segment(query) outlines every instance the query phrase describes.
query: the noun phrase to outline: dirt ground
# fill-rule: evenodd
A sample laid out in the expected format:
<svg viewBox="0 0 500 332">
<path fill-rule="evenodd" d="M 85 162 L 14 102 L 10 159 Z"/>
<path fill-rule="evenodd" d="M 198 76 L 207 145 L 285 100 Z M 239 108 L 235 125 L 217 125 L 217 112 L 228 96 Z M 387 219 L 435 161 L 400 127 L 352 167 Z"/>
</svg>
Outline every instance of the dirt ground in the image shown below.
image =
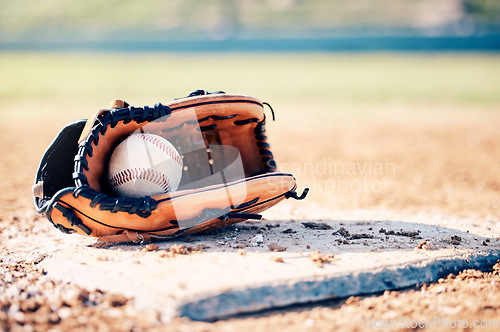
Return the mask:
<svg viewBox="0 0 500 332">
<path fill-rule="evenodd" d="M 430 329 L 461 329 L 474 324 L 481 328 L 497 329 L 500 315 L 500 264 L 485 272 L 469 270 L 442 280 L 435 284 L 362 298 L 352 298 L 249 315 L 210 323 L 176 319 L 172 322 L 162 322 L 154 312 L 145 313 L 135 309 L 131 300 L 118 295 L 86 290 L 73 285 L 50 280 L 36 265 L 43 257 L 34 257 L 29 261 L 17 261 L 12 254 L 18 249 L 9 246 L 9 237 L 23 237 L 27 241 L 37 234 L 53 231 L 48 221 L 36 214 L 32 208 L 31 188 L 37 165 L 44 150 L 61 126 L 59 122 L 45 121 L 41 118 L 22 125 L 7 121 L 0 124 L 0 149 L 4 151 L 0 165 L 0 189 L 2 197 L 0 204 L 0 330 L 81 330 L 118 331 L 162 330 L 197 331 L 249 331 L 288 330 L 292 331 L 361 330 L 376 328 L 396 328 L 413 329 L 418 324 Z M 300 188 L 309 186 L 312 192 L 306 201 L 296 203 L 312 212 L 319 206 L 341 215 L 342 211 L 360 211 L 386 219 L 388 210 L 400 218 L 422 212 L 467 218 L 488 228 L 492 237 L 499 238 L 500 220 L 498 213 L 500 206 L 500 115 L 493 113 L 478 114 L 466 112 L 457 116 L 445 112 L 436 115 L 429 111 L 408 110 L 401 114 L 387 112 L 382 116 L 372 116 L 361 119 L 329 119 L 320 125 L 314 119 L 304 119 L 300 126 L 291 119 L 283 119 L 269 130 L 273 151 L 282 170 L 292 172 L 297 178 Z M 295 130 L 292 138 L 286 134 L 292 126 Z"/>
</svg>

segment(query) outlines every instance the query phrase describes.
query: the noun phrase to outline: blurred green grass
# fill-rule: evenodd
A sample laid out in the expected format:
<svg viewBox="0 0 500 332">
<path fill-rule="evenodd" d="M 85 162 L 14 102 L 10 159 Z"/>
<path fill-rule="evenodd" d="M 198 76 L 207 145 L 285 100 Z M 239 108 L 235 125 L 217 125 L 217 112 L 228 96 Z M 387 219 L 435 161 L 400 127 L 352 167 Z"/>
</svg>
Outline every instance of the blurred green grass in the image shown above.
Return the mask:
<svg viewBox="0 0 500 332">
<path fill-rule="evenodd" d="M 269 102 L 287 106 L 294 105 L 299 109 L 309 108 L 327 112 L 343 112 L 335 105 L 359 105 L 366 110 L 387 104 L 449 106 L 464 106 L 476 109 L 498 109 L 500 105 L 500 56 L 485 54 L 282 54 L 275 53 L 237 54 L 155 54 L 129 53 L 124 55 L 92 53 L 0 53 L 0 113 L 8 112 L 11 105 L 22 104 L 39 104 L 47 107 L 72 104 L 88 109 L 86 114 L 105 107 L 113 98 L 123 98 L 135 105 L 149 105 L 185 96 L 191 91 L 197 89 L 215 90 L 252 95 Z M 18 112 L 33 112 L 32 107 L 26 107 Z M 59 112 L 72 112 L 69 108 Z"/>
</svg>

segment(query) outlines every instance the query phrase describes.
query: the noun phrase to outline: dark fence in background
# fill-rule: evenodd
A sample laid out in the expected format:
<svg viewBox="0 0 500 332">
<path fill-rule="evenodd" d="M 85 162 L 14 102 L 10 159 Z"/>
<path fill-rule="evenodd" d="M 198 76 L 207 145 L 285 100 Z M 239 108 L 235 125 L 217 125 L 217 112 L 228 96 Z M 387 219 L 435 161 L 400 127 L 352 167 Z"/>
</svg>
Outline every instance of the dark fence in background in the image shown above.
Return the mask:
<svg viewBox="0 0 500 332">
<path fill-rule="evenodd" d="M 189 38 L 183 39 L 149 39 L 145 38 L 88 40 L 67 38 L 57 39 L 52 38 L 48 39 L 42 38 L 7 41 L 0 41 L 0 51 L 58 51 L 149 52 L 296 52 L 364 52 L 368 51 L 413 52 L 496 52 L 500 51 L 500 33 L 475 36 L 359 36 L 325 37 L 317 38 L 313 37 L 263 38 L 249 38 L 243 39 L 233 38 L 221 40 Z"/>
</svg>

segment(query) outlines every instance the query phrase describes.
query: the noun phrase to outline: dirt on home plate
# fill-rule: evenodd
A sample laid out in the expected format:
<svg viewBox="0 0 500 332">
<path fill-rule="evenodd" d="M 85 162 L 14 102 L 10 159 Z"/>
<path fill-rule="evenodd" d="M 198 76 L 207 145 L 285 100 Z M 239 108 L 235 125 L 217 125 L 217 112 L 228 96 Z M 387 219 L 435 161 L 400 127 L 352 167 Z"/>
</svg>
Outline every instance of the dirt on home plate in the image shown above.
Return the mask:
<svg viewBox="0 0 500 332">
<path fill-rule="evenodd" d="M 7 121 L 0 124 L 0 148 L 3 152 L 0 169 L 2 199 L 0 203 L 0 331 L 70 331 L 84 330 L 115 331 L 168 330 L 191 331 L 320 331 L 341 329 L 355 331 L 373 328 L 406 329 L 425 327 L 431 330 L 455 330 L 473 326 L 488 330 L 497 330 L 500 317 L 500 264 L 496 264 L 490 271 L 467 270 L 440 280 L 436 283 L 410 289 L 266 311 L 209 323 L 180 318 L 165 323 L 155 311 L 140 311 L 129 297 L 97 290 L 88 290 L 75 285 L 50 279 L 39 266 L 45 255 L 29 251 L 30 245 L 38 236 L 54 240 L 43 245 L 57 249 L 59 234 L 44 217 L 38 216 L 32 208 L 31 187 L 37 165 L 44 150 L 60 128 L 59 124 L 41 119 L 21 126 Z M 315 217 L 319 209 L 331 211 L 331 220 L 341 220 L 347 216 L 361 220 L 406 220 L 420 213 L 446 218 L 463 218 L 487 231 L 488 239 L 477 245 L 488 247 L 494 241 L 500 241 L 500 133 L 498 126 L 500 115 L 487 113 L 476 116 L 473 112 L 452 116 L 407 111 L 403 116 L 338 121 L 326 124 L 303 123 L 290 138 L 286 129 L 294 125 L 284 120 L 269 130 L 273 150 L 284 171 L 290 171 L 296 175 L 300 187 L 309 186 L 312 192 L 305 201 L 288 203 L 287 208 L 305 211 L 304 232 L 323 227 L 320 218 Z M 206 249 L 182 245 L 172 246 L 162 254 L 166 259 L 180 255 L 194 255 Z M 319 265 L 335 259 L 335 252 L 313 252 L 310 259 Z M 370 234 L 358 234 L 339 226 L 336 230 L 341 248 L 346 235 L 369 238 Z M 151 244 L 137 249 L 138 255 L 158 254 L 156 244 Z M 243 245 L 223 248 L 245 256 L 246 251 Z M 293 138 L 307 149 L 307 155 L 290 143 Z M 280 244 L 271 244 L 268 249 L 279 254 L 283 249 Z M 282 221 L 283 233 L 291 232 Z M 385 169 L 368 171 L 367 167 L 380 167 Z M 460 238 L 450 238 L 460 247 Z M 312 241 L 306 244 L 311 250 L 315 249 Z M 424 242 L 416 243 L 422 247 L 430 244 Z M 385 233 L 398 230 L 383 229 Z M 264 236 L 269 229 L 260 231 Z M 275 256 L 276 265 L 281 259 Z"/>
</svg>

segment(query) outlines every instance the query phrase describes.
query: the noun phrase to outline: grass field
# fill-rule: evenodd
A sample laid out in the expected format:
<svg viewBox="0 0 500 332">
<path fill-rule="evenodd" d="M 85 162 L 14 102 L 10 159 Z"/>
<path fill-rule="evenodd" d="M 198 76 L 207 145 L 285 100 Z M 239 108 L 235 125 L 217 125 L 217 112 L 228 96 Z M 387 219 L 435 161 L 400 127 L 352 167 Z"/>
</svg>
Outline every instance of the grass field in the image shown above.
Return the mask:
<svg viewBox="0 0 500 332">
<path fill-rule="evenodd" d="M 76 113 L 85 108 L 87 113 L 107 105 L 109 101 L 117 97 L 123 98 L 137 105 L 151 104 L 184 96 L 194 89 L 221 90 L 231 93 L 240 93 L 252 95 L 276 105 L 278 113 L 307 110 L 308 114 L 342 114 L 346 105 L 372 112 L 378 112 L 379 106 L 389 104 L 412 105 L 430 105 L 438 111 L 440 106 L 469 107 L 476 110 L 496 108 L 500 107 L 500 57 L 496 55 L 429 55 L 349 54 L 343 55 L 319 54 L 128 54 L 18 54 L 0 53 L 0 100 L 2 113 L 8 112 L 9 105 L 31 102 L 46 108 L 55 109 L 70 102 L 78 105 Z M 71 111 L 65 108 L 64 113 Z"/>
</svg>

